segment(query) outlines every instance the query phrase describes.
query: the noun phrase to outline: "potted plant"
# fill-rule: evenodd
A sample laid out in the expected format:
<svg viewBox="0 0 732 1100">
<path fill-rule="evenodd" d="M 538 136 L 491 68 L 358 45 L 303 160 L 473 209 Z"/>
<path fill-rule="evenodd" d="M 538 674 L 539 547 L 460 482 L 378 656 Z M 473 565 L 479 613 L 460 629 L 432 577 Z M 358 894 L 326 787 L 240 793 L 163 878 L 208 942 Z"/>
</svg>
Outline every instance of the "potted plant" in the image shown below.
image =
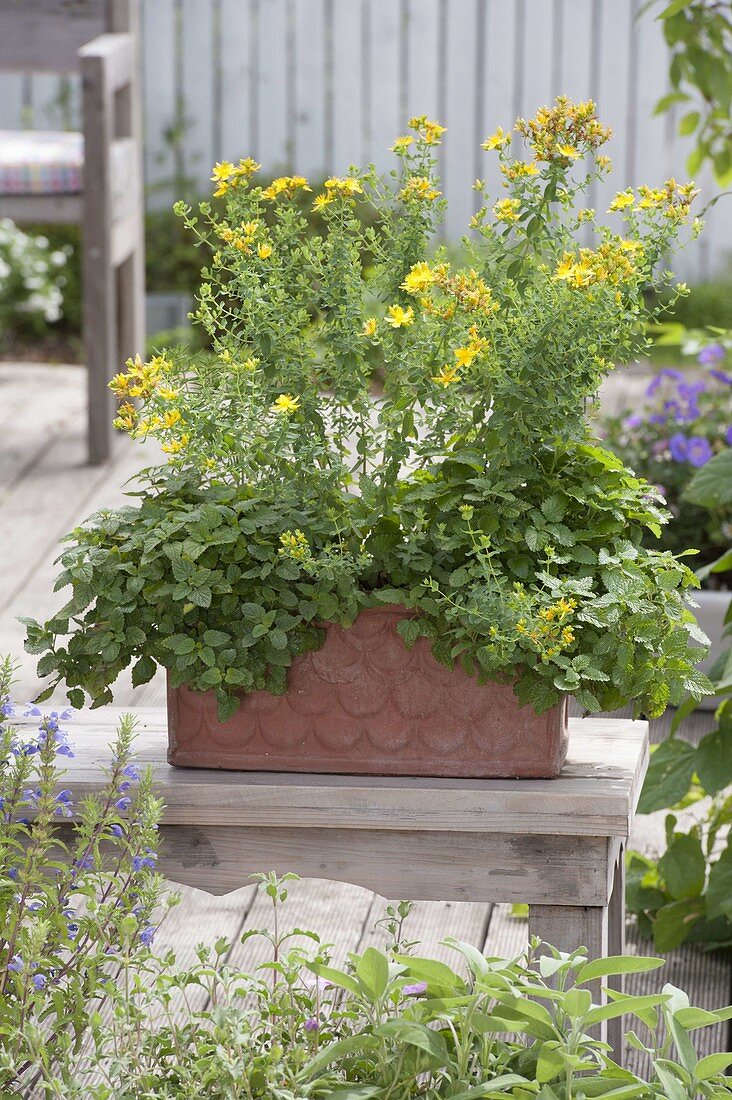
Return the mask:
<svg viewBox="0 0 732 1100">
<path fill-rule="evenodd" d="M 623 409 L 620 415 L 605 420 L 606 441 L 623 462 L 656 486 L 667 502 L 674 519 L 662 529 L 659 539 L 649 531 L 645 543 L 679 554 L 698 546 L 698 556 L 693 560 L 703 587 L 694 597 L 698 622 L 711 640 L 711 651 L 701 666 L 706 672 L 714 665 L 723 649 L 724 620 L 730 600 L 725 572 L 712 566 L 727 551 L 732 537 L 732 500 L 700 500 L 690 488 L 695 475 L 717 455 L 732 454 L 732 375 L 727 368 L 728 338 L 720 333 L 714 341 L 694 339 L 690 344 L 701 369 L 694 372 L 665 367 L 651 378 L 641 407 Z M 705 697 L 700 704 L 714 707 L 714 697 Z"/>
<path fill-rule="evenodd" d="M 566 752 L 566 697 L 570 692 L 589 713 L 632 702 L 636 713 L 660 714 L 667 704 L 710 690 L 689 641 L 698 632 L 684 595 L 697 578 L 673 553 L 649 548 L 643 539 L 668 520 L 658 493 L 591 438 L 583 408 L 615 361 L 629 358 L 644 346 L 647 290 L 671 279 L 657 269 L 690 217 L 692 185 L 622 191 L 612 204 L 618 227 L 602 226 L 580 198 L 610 164 L 599 151 L 609 134 L 588 104 L 561 99 L 509 133 L 499 129 L 483 144 L 499 156 L 505 194 L 494 202 L 476 182 L 480 204 L 462 266 L 429 247 L 443 204 L 433 156 L 444 128 L 422 116 L 393 145 L 398 167 L 388 185 L 371 170 L 330 178 L 312 201 L 323 231 L 312 233 L 293 198 L 310 187 L 304 177 L 288 176 L 258 187 L 252 159 L 215 165 L 216 195 L 225 206 L 176 207 L 188 228 L 212 249 L 195 316 L 216 350 L 213 357 L 167 354 L 131 363 L 111 384 L 122 402 L 117 425 L 137 438 L 157 435 L 170 461 L 140 477 L 134 505 L 97 514 L 70 535 L 57 586 L 73 585 L 70 602 L 45 625 L 28 622 L 28 646 L 41 655 L 40 674 L 67 683 L 71 703 L 107 703 L 116 676 L 131 663 L 134 684 L 147 682 L 160 664 L 168 670 L 172 763 L 202 766 L 445 775 L 556 775 Z"/>
</svg>

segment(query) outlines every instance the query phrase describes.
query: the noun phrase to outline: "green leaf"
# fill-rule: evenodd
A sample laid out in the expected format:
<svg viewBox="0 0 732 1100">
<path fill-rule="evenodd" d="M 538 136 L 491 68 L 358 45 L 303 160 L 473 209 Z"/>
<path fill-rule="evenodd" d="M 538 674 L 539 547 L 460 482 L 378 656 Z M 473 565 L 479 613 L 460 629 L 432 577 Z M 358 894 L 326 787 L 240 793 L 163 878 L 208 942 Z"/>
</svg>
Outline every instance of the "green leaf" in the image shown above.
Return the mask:
<svg viewBox="0 0 732 1100">
<path fill-rule="evenodd" d="M 142 656 L 133 666 L 131 672 L 131 681 L 133 687 L 137 687 L 149 682 L 155 674 L 157 667 L 156 663 L 150 656 Z"/>
<path fill-rule="evenodd" d="M 727 846 L 718 860 L 711 866 L 706 894 L 707 918 L 712 919 L 723 915 L 732 922 L 732 846 Z"/>
<path fill-rule="evenodd" d="M 178 633 L 164 639 L 163 644 L 168 648 L 178 655 L 188 654 L 194 652 L 196 645 L 194 639 L 188 635 Z"/>
<path fill-rule="evenodd" d="M 668 846 L 658 864 L 659 871 L 673 900 L 697 897 L 703 892 L 706 879 L 706 861 L 700 839 L 694 834 L 674 833 Z"/>
<path fill-rule="evenodd" d="M 368 947 L 359 960 L 356 967 L 356 975 L 361 985 L 368 993 L 371 1001 L 377 1001 L 382 997 L 388 985 L 389 973 L 389 967 L 387 957 L 373 947 Z"/>
<path fill-rule="evenodd" d="M 655 946 L 662 951 L 670 951 L 680 946 L 690 934 L 693 925 L 704 916 L 705 907 L 702 898 L 687 898 L 664 906 L 658 910 L 652 925 Z"/>
<path fill-rule="evenodd" d="M 680 739 L 673 737 L 664 742 L 653 752 L 638 806 L 638 813 L 648 813 L 673 806 L 685 796 L 689 789 L 694 771 L 696 750 L 692 745 Z"/>
<path fill-rule="evenodd" d="M 315 962 L 309 962 L 305 964 L 308 969 L 317 976 L 323 978 L 339 988 L 342 988 L 360 997 L 362 992 L 358 982 L 354 977 L 340 970 Z"/>
<path fill-rule="evenodd" d="M 683 494 L 684 498 L 692 503 L 711 509 L 723 507 L 732 503 L 732 448 L 728 448 L 718 454 L 697 471 Z"/>
<path fill-rule="evenodd" d="M 400 1019 L 392 1019 L 374 1029 L 374 1035 L 388 1037 L 401 1043 L 420 1049 L 436 1061 L 440 1067 L 449 1064 L 450 1058 L 445 1041 L 441 1034 L 419 1023 Z"/>
<path fill-rule="evenodd" d="M 699 111 L 694 110 L 689 112 L 682 117 L 679 123 L 678 130 L 680 136 L 686 136 L 692 133 L 697 127 L 701 117 Z"/>
<path fill-rule="evenodd" d="M 543 1043 L 540 1048 L 536 1068 L 536 1079 L 541 1085 L 554 1079 L 565 1072 L 565 1062 L 558 1042 L 551 1040 Z"/>
<path fill-rule="evenodd" d="M 287 649 L 288 639 L 286 632 L 279 628 L 275 628 L 269 635 L 269 641 L 273 648 L 277 650 L 283 650 Z"/>
<path fill-rule="evenodd" d="M 210 647 L 219 648 L 229 643 L 231 639 L 230 635 L 220 630 L 209 629 L 204 632 L 203 639 L 205 644 Z"/>
<path fill-rule="evenodd" d="M 653 957 L 637 956 L 609 956 L 609 957 L 592 960 L 587 963 L 578 970 L 576 981 L 578 985 L 600 978 L 624 974 L 649 972 L 659 968 L 665 964 L 665 960 Z"/>
<path fill-rule="evenodd" d="M 704 1081 L 724 1073 L 725 1068 L 732 1063 L 732 1052 L 720 1052 L 703 1057 L 697 1064 L 695 1071 L 695 1076 L 698 1081 Z"/>
<path fill-rule="evenodd" d="M 394 955 L 395 961 L 405 966 L 410 977 L 427 983 L 430 994 L 437 996 L 449 995 L 464 989 L 464 982 L 449 966 L 436 960 L 417 956 Z"/>
<path fill-rule="evenodd" d="M 583 1026 L 590 1027 L 599 1022 L 616 1018 L 626 1014 L 641 1016 L 646 1010 L 658 1007 L 666 1003 L 669 999 L 669 995 L 663 994 L 641 996 L 622 996 L 610 1003 L 593 1009 L 586 1015 Z"/>
<path fill-rule="evenodd" d="M 705 792 L 710 795 L 714 795 L 732 783 L 732 723 L 724 723 L 717 729 L 706 735 L 699 743 L 696 754 L 696 772 Z"/>
</svg>

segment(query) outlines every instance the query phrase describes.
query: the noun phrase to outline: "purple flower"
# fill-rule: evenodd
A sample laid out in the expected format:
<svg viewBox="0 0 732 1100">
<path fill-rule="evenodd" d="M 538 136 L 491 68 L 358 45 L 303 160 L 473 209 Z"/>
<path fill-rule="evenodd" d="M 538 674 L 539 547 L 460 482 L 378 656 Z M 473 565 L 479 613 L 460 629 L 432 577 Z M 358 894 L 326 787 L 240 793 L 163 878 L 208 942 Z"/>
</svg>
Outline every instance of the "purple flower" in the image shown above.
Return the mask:
<svg viewBox="0 0 732 1100">
<path fill-rule="evenodd" d="M 414 996 L 419 995 L 425 992 L 427 988 L 427 983 L 424 981 L 418 981 L 418 982 L 406 985 L 401 989 L 404 996 Z"/>
<path fill-rule="evenodd" d="M 115 801 L 115 807 L 121 812 L 126 812 L 129 808 L 131 804 L 131 799 L 129 796 L 125 796 Z"/>
<path fill-rule="evenodd" d="M 664 378 L 670 378 L 676 381 L 682 381 L 684 377 L 682 372 L 673 368 L 665 368 L 656 374 L 646 390 L 646 396 L 651 397 L 655 394 L 660 387 Z"/>
<path fill-rule="evenodd" d="M 15 954 L 12 958 L 7 967 L 8 970 L 18 973 L 23 970 L 24 964 L 21 955 Z"/>
<path fill-rule="evenodd" d="M 77 923 L 72 922 L 67 924 L 67 934 L 70 939 L 75 939 L 78 933 L 79 927 Z"/>
<path fill-rule="evenodd" d="M 110 827 L 110 832 L 114 837 L 121 838 L 124 836 L 124 832 L 122 828 L 119 824 L 112 824 Z"/>
<path fill-rule="evenodd" d="M 131 788 L 131 783 L 126 780 L 119 783 L 119 787 L 118 789 L 120 793 L 124 793 Z"/>
<path fill-rule="evenodd" d="M 649 416 L 649 423 L 656 425 L 663 425 L 667 422 L 667 418 L 662 414 L 657 413 Z"/>
<path fill-rule="evenodd" d="M 633 414 L 623 419 L 623 427 L 629 429 L 634 429 L 638 427 L 642 424 L 644 419 L 641 414 Z"/>
<path fill-rule="evenodd" d="M 318 1020 L 314 1017 L 309 1017 L 305 1022 L 304 1027 L 307 1032 L 312 1032 L 318 1030 L 319 1026 Z"/>
<path fill-rule="evenodd" d="M 133 780 L 138 780 L 140 776 L 139 770 L 137 766 L 131 763 L 123 767 L 121 774 Z"/>
<path fill-rule="evenodd" d="M 45 987 L 47 978 L 41 974 L 35 974 L 32 979 L 32 983 L 37 991 L 41 991 Z"/>
<path fill-rule="evenodd" d="M 13 704 L 9 700 L 5 700 L 0 706 L 0 716 L 5 717 L 11 717 L 15 715 L 15 709 Z"/>
<path fill-rule="evenodd" d="M 26 906 L 27 910 L 31 912 L 36 912 L 41 909 L 43 904 L 41 900 L 35 899 L 27 901 Z"/>
<path fill-rule="evenodd" d="M 713 343 L 703 348 L 699 353 L 697 361 L 701 364 L 706 365 L 720 361 L 725 358 L 725 349 L 720 343 Z"/>
<path fill-rule="evenodd" d="M 133 857 L 133 871 L 139 871 L 146 867 L 155 869 L 157 854 L 151 849 L 147 847 L 145 856 L 141 854 Z"/>
<path fill-rule="evenodd" d="M 151 926 L 148 926 L 141 931 L 139 935 L 140 942 L 145 946 L 150 946 L 154 940 L 155 932 L 155 928 Z"/>
<path fill-rule="evenodd" d="M 42 713 L 39 707 L 33 704 L 28 703 L 24 712 L 24 717 L 41 717 Z"/>
<path fill-rule="evenodd" d="M 688 442 L 686 437 L 683 433 L 679 432 L 673 435 L 669 441 L 669 446 L 672 458 L 678 462 L 685 462 L 688 457 Z"/>
<path fill-rule="evenodd" d="M 728 445 L 732 446 L 732 426 L 727 428 L 725 435 L 725 439 Z"/>
<path fill-rule="evenodd" d="M 56 799 L 57 805 L 55 813 L 60 816 L 64 816 L 68 818 L 72 816 L 72 792 L 69 790 L 63 790 L 57 794 Z"/>
<path fill-rule="evenodd" d="M 705 438 L 696 436 L 689 439 L 687 453 L 688 460 L 691 465 L 697 468 L 702 466 L 712 458 L 713 452 L 709 441 Z"/>
<path fill-rule="evenodd" d="M 722 370 L 716 369 L 712 369 L 708 373 L 717 380 L 728 385 L 732 385 L 732 375 Z"/>
</svg>

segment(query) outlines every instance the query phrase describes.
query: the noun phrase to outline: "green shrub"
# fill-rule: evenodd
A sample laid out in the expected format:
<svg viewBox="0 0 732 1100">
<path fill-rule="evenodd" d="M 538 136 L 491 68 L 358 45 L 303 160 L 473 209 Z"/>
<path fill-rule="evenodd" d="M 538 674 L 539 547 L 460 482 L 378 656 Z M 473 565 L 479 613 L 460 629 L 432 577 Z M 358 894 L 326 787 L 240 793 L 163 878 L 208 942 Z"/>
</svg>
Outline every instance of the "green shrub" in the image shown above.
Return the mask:
<svg viewBox="0 0 732 1100">
<path fill-rule="evenodd" d="M 84 1042 L 89 1039 L 92 1018 L 108 1004 L 119 973 L 132 977 L 144 966 L 154 932 L 153 911 L 160 895 L 161 881 L 154 871 L 161 804 L 152 794 L 150 775 L 141 775 L 132 758 L 134 722 L 123 717 L 112 751 L 112 761 L 104 787 L 97 796 L 84 798 L 75 810 L 72 791 L 63 788 L 62 760 L 73 755 L 65 725 L 73 715 L 29 707 L 24 716 L 35 720 L 13 726 L 12 663 L 6 658 L 0 664 L 0 1093 L 31 1096 L 35 1084 L 46 1096 L 75 1096 L 74 1069 Z M 58 824 L 75 813 L 75 822 L 61 834 Z"/>
</svg>

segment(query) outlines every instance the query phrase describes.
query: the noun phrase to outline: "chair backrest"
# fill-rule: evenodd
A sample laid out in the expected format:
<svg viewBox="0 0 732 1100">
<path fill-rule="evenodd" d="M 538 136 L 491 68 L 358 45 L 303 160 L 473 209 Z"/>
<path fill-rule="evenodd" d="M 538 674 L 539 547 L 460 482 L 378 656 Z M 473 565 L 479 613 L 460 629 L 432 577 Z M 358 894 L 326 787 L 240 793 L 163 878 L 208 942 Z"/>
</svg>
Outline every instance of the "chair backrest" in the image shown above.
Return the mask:
<svg viewBox="0 0 732 1100">
<path fill-rule="evenodd" d="M 66 72 L 79 70 L 79 62 L 77 54 L 80 47 L 98 35 L 108 31 L 130 31 L 130 0 L 0 0 L 0 70 Z"/>
</svg>

